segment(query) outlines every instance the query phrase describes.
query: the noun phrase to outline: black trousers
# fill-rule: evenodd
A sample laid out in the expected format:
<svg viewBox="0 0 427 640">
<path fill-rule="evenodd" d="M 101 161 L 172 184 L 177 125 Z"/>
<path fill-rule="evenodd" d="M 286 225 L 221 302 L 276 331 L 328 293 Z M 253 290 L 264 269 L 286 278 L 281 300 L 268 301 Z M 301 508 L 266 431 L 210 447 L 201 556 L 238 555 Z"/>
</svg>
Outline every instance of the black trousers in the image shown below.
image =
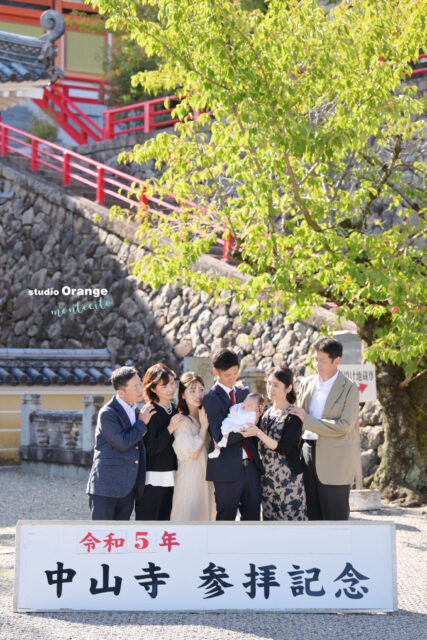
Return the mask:
<svg viewBox="0 0 427 640">
<path fill-rule="evenodd" d="M 116 498 L 89 494 L 89 504 L 92 515 L 92 520 L 129 520 L 133 510 L 135 490 L 133 488 L 128 495 L 122 498 Z"/>
<path fill-rule="evenodd" d="M 307 515 L 309 520 L 349 520 L 349 499 L 350 485 L 330 485 L 322 484 L 318 478 L 315 466 L 316 444 L 315 440 L 303 441 L 302 456 L 304 465 L 303 478 L 306 496 L 307 510 Z"/>
<path fill-rule="evenodd" d="M 174 487 L 166 487 L 147 485 L 146 484 L 142 497 L 136 499 L 135 504 L 135 519 L 148 521 L 151 520 L 170 520 Z"/>
<path fill-rule="evenodd" d="M 254 462 L 242 463 L 239 478 L 233 482 L 214 482 L 217 513 L 216 518 L 217 521 L 235 521 L 238 509 L 239 510 L 242 521 L 260 521 L 261 492 L 260 473 Z"/>
</svg>

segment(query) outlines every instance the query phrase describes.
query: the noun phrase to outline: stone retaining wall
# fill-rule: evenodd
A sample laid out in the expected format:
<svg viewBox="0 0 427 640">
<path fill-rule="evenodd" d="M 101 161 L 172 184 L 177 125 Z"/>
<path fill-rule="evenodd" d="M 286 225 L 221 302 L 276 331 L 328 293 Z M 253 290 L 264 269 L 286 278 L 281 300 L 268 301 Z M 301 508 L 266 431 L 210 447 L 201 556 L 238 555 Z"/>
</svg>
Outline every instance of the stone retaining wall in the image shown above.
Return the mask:
<svg viewBox="0 0 427 640">
<path fill-rule="evenodd" d="M 137 282 L 131 271 L 131 263 L 145 254 L 133 240 L 136 227 L 116 219 L 110 222 L 107 210 L 82 198 L 68 196 L 63 190 L 0 162 L 0 189 L 14 192 L 15 196 L 0 209 L 0 344 L 5 347 L 38 348 L 108 348 L 113 351 L 115 363 L 123 364 L 131 360 L 143 371 L 155 362 L 164 361 L 179 374 L 185 356 L 206 356 L 219 347 L 232 346 L 241 356 L 243 369 L 258 368 L 268 371 L 271 366 L 286 363 L 299 376 L 304 375 L 311 345 L 319 335 L 318 326 L 325 318 L 322 310 L 308 323 L 288 323 L 282 314 L 274 317 L 268 322 L 240 321 L 237 304 L 212 304 L 208 295 L 196 292 L 189 288 L 166 286 L 157 291 Z M 64 285 L 75 288 L 108 289 L 103 310 L 95 306 L 80 313 L 65 312 L 60 318 L 52 313 L 89 303 L 99 303 L 99 298 L 91 296 L 39 295 L 30 297 L 28 290 L 60 289 Z M 231 268 L 207 256 L 201 268 L 220 270 L 224 273 Z M 371 472 L 376 457 L 371 454 L 372 445 L 367 453 L 366 473 Z M 128 244 L 122 242 L 125 237 L 131 238 Z M 94 223 L 94 215 L 99 216 L 99 222 Z"/>
<path fill-rule="evenodd" d="M 243 368 L 259 367 L 267 371 L 270 366 L 285 361 L 301 375 L 304 371 L 310 345 L 319 335 L 316 326 L 306 323 L 285 323 L 281 314 L 264 323 L 239 321 L 237 304 L 212 304 L 209 295 L 168 285 L 156 291 L 138 282 L 131 272 L 131 263 L 144 255 L 135 242 L 123 243 L 125 237 L 133 237 L 137 226 L 116 220 L 110 221 L 107 210 L 82 198 L 69 197 L 60 189 L 0 162 L 1 187 L 6 191 L 14 190 L 14 198 L 0 209 L 0 303 L 1 323 L 0 342 L 4 347 L 79 348 L 110 348 L 115 354 L 115 361 L 120 364 L 132 359 L 143 369 L 158 361 L 164 361 L 177 370 L 186 355 L 206 356 L 221 346 L 234 346 L 241 355 Z M 88 309 L 80 313 L 65 312 L 60 318 L 53 314 L 79 304 L 99 302 L 99 298 L 88 295 L 72 296 L 61 295 L 63 285 L 73 288 L 107 289 L 105 309 Z M 28 295 L 28 290 L 58 290 L 60 295 Z M 207 258 L 207 268 L 226 268 L 213 258 Z M 100 217 L 99 223 L 93 223 L 95 214 Z"/>
</svg>

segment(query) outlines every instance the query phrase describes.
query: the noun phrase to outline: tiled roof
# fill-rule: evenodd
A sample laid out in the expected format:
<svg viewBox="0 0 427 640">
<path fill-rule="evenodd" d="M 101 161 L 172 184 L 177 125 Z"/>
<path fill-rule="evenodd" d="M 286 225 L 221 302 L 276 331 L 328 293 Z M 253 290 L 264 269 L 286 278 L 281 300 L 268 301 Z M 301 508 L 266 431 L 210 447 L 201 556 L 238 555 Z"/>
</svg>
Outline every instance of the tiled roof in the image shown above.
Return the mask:
<svg viewBox="0 0 427 640">
<path fill-rule="evenodd" d="M 0 352 L 0 385 L 73 385 L 103 385 L 108 384 L 112 371 L 112 356 L 109 349 L 48 349 L 2 348 Z"/>
<path fill-rule="evenodd" d="M 63 17 L 57 11 L 49 10 L 41 14 L 40 25 L 47 30 L 45 34 L 37 38 L 0 31 L 0 83 L 38 83 L 38 81 L 45 80 L 45 84 L 52 82 L 63 76 L 63 72 L 53 63 L 58 50 L 55 41 L 64 33 L 65 25 Z"/>
</svg>

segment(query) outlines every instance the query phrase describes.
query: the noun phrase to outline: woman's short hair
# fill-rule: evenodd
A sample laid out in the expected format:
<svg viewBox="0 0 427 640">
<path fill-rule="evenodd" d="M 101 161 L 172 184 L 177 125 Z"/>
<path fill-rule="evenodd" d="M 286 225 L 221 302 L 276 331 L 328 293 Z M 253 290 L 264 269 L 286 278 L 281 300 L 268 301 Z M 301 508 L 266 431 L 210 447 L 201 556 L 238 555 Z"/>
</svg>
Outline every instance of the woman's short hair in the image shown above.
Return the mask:
<svg viewBox="0 0 427 640">
<path fill-rule="evenodd" d="M 183 396 L 185 390 L 192 386 L 193 384 L 198 383 L 205 387 L 202 377 L 194 372 L 185 372 L 179 380 L 178 397 L 178 402 L 177 407 L 178 411 L 185 415 L 189 415 L 189 411 L 188 406 Z"/>
<path fill-rule="evenodd" d="M 161 362 L 150 367 L 146 372 L 143 379 L 143 392 L 145 401 L 147 402 L 160 400 L 154 390 L 154 389 L 159 383 L 164 385 L 168 384 L 171 378 L 173 379 L 176 377 L 174 372 L 166 365 Z"/>
<path fill-rule="evenodd" d="M 285 366 L 280 367 L 275 367 L 270 370 L 268 376 L 273 375 L 274 377 L 285 385 L 285 387 L 292 385 L 292 389 L 288 392 L 286 398 L 289 403 L 294 404 L 296 401 L 296 394 L 294 390 L 293 371 L 292 373 L 291 369 Z"/>
</svg>

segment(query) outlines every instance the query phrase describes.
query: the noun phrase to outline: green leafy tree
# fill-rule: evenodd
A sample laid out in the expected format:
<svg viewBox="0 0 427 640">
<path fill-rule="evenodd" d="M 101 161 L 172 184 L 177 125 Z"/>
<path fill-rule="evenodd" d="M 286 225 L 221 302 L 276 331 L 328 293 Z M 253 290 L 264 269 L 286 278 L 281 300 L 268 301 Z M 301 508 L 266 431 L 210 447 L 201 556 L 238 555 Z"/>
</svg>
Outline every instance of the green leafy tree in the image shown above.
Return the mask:
<svg viewBox="0 0 427 640">
<path fill-rule="evenodd" d="M 368 348 L 365 356 L 376 364 L 378 395 L 384 410 L 385 440 L 382 461 L 373 481 L 391 498 L 406 495 L 409 504 L 426 485 L 426 424 L 427 420 L 425 200 L 423 196 L 423 147 L 422 102 L 408 79 L 410 59 L 415 60 L 426 39 L 426 1 L 394 0 L 384 3 L 368 0 L 342 3 L 328 13 L 313 0 L 270 0 L 267 11 L 245 10 L 237 0 L 147 0 L 140 3 L 158 8 L 158 21 L 140 21 L 132 4 L 121 0 L 92 0 L 116 27 L 126 28 L 145 53 L 163 60 L 158 69 L 141 74 L 136 78 L 147 91 L 179 90 L 182 101 L 175 111 L 182 119 L 174 135 L 160 135 L 134 150 L 133 158 L 143 163 L 152 158 L 168 167 L 153 188 L 198 203 L 167 219 L 146 218 L 140 228 L 143 243 L 152 249 L 151 257 L 137 267 L 140 277 L 154 285 L 177 281 L 209 292 L 218 299 L 237 299 L 244 314 L 265 318 L 275 311 L 286 309 L 288 320 L 305 318 L 314 306 L 327 302 L 336 304 L 338 317 L 353 320 Z M 242 277 L 230 279 L 198 272 L 193 266 L 200 255 L 208 252 L 219 226 L 234 238 L 232 253 Z"/>
<path fill-rule="evenodd" d="M 133 77 L 141 72 L 158 69 L 159 60 L 157 56 L 147 55 L 132 35 L 126 28 L 119 30 L 114 36 L 110 60 L 106 61 L 106 72 L 110 82 L 110 89 L 107 102 L 112 106 L 126 105 L 148 100 L 152 97 L 150 90 L 145 88 L 139 83 L 133 81 Z M 156 20 L 156 8 L 136 2 L 135 6 L 137 18 L 142 22 Z M 155 95 L 166 95 L 161 90 Z M 115 32 L 115 26 L 113 22 L 111 26 Z"/>
<path fill-rule="evenodd" d="M 132 77 L 142 71 L 157 69 L 158 61 L 156 57 L 146 55 L 126 29 L 117 29 L 113 23 L 109 31 L 114 34 L 111 48 L 104 60 L 104 72 L 110 86 L 107 93 L 103 98 L 108 105 L 112 107 L 128 105 L 150 99 L 152 97 L 149 91 L 144 89 L 141 84 L 132 82 Z M 89 14 L 82 12 L 73 11 L 66 19 L 67 26 L 95 34 L 105 34 L 106 28 L 105 20 L 97 14 Z M 156 14 L 155 8 L 143 6 L 135 3 L 139 20 L 155 20 Z M 161 91 L 158 95 L 165 95 Z"/>
</svg>

